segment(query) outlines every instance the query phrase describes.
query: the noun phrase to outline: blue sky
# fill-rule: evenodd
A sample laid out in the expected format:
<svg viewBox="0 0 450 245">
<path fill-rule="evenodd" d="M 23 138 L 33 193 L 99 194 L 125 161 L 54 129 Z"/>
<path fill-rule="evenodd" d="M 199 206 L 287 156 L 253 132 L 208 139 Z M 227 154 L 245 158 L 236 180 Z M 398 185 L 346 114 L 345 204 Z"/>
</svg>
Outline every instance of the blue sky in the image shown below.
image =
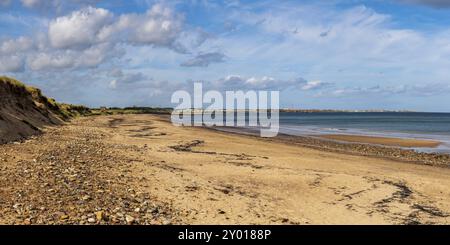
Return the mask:
<svg viewBox="0 0 450 245">
<path fill-rule="evenodd" d="M 397 0 L 261 1 L 218 1 L 196 0 L 187 1 L 113 0 L 0 0 L 0 74 L 12 76 L 39 87 L 48 95 L 61 101 L 92 106 L 176 106 L 169 103 L 171 94 L 178 89 L 190 89 L 193 81 L 203 81 L 206 88 L 222 90 L 238 89 L 249 90 L 281 90 L 281 106 L 290 108 L 373 109 L 436 111 L 450 111 L 450 0 Z"/>
</svg>

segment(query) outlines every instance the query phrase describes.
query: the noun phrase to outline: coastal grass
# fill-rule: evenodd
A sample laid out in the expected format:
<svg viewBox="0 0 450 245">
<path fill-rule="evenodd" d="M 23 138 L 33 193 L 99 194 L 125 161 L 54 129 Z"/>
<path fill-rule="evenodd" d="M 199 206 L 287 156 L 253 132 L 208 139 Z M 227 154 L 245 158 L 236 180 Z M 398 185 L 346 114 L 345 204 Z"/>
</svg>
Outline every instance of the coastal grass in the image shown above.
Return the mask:
<svg viewBox="0 0 450 245">
<path fill-rule="evenodd" d="M 47 97 L 43 95 L 40 89 L 35 87 L 26 85 L 20 81 L 16 79 L 10 77 L 4 76 L 0 76 L 0 87 L 9 87 L 16 95 L 21 96 L 31 96 L 31 98 L 38 107 L 46 107 L 56 114 L 60 116 L 62 119 L 67 120 L 75 117 L 89 115 L 91 112 L 89 108 L 85 106 L 81 105 L 76 105 L 64 103 L 58 103 L 55 99 Z"/>
<path fill-rule="evenodd" d="M 103 107 L 99 108 L 95 108 L 91 109 L 91 113 L 89 114 L 90 116 L 103 115 L 118 115 L 137 114 L 162 114 L 162 115 L 171 113 L 173 109 L 172 108 L 150 107 L 127 107 L 123 108 L 115 107 Z"/>
</svg>

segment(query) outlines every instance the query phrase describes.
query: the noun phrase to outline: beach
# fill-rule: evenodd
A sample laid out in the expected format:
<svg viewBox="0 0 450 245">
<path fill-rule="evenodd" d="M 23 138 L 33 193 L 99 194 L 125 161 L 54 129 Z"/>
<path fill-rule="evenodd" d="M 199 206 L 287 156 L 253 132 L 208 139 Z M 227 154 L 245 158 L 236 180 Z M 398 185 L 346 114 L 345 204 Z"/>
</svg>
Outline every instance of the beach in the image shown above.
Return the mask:
<svg viewBox="0 0 450 245">
<path fill-rule="evenodd" d="M 167 120 L 167 116 L 147 115 L 114 115 L 104 116 L 81 117 L 61 127 L 48 127 L 43 134 L 19 143 L 0 145 L 1 166 L 0 191 L 2 197 L 0 223 L 5 224 L 255 224 L 450 224 L 450 174 L 448 155 L 428 154 L 365 144 L 346 144 L 313 138 L 283 135 L 266 139 L 255 136 L 195 127 L 175 127 Z"/>
<path fill-rule="evenodd" d="M 328 134 L 318 136 L 321 138 L 339 141 L 348 142 L 352 142 L 372 144 L 387 146 L 392 146 L 414 148 L 420 148 L 422 147 L 433 148 L 438 146 L 442 143 L 438 141 L 428 140 L 413 139 L 395 138 L 386 137 L 368 136 L 356 135 Z"/>
</svg>

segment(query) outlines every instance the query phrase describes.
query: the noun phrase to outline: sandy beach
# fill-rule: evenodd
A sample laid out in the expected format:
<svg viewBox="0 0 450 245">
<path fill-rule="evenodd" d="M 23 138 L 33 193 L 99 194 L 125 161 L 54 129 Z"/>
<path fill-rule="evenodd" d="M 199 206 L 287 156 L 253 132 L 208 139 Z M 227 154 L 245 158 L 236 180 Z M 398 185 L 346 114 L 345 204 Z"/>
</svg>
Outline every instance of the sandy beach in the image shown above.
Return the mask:
<svg viewBox="0 0 450 245">
<path fill-rule="evenodd" d="M 450 224 L 450 168 L 429 166 L 397 160 L 337 152 L 291 143 L 285 139 L 266 139 L 192 127 L 176 127 L 160 116 L 148 115 L 117 115 L 79 118 L 64 126 L 47 128 L 45 133 L 18 144 L 0 145 L 0 165 L 2 173 L 0 180 L 1 207 L 0 224 L 120 224 L 124 223 L 133 224 Z"/>
<path fill-rule="evenodd" d="M 327 134 L 323 135 L 320 135 L 316 137 L 334 140 L 348 142 L 353 142 L 373 144 L 389 146 L 408 147 L 415 148 L 419 148 L 426 147 L 433 148 L 439 146 L 442 142 L 430 140 L 412 139 L 393 138 L 387 137 L 366 136 L 358 135 Z"/>
</svg>

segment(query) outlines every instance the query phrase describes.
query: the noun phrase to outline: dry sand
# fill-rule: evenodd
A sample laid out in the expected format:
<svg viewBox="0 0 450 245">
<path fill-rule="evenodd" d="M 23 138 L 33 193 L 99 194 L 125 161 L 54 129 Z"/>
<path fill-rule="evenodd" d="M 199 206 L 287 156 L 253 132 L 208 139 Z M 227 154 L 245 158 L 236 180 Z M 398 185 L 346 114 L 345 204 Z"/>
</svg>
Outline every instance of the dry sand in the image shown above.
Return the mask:
<svg viewBox="0 0 450 245">
<path fill-rule="evenodd" d="M 320 135 L 316 137 L 322 138 L 340 141 L 351 142 L 374 144 L 390 146 L 409 147 L 421 148 L 425 147 L 434 148 L 440 145 L 442 143 L 438 141 L 429 140 L 413 139 L 393 138 L 387 137 L 365 136 L 353 135 L 330 134 L 328 135 Z"/>
<path fill-rule="evenodd" d="M 86 205 L 82 215 L 72 211 L 68 219 L 56 219 L 55 223 L 86 223 L 86 218 L 91 217 L 96 210 L 105 210 L 106 219 L 101 223 L 111 223 L 115 220 L 123 221 L 123 214 L 117 215 L 113 208 L 118 202 L 110 202 L 111 195 L 127 195 L 126 190 L 130 189 L 149 196 L 153 206 L 166 205 L 172 213 L 162 221 L 160 217 L 154 217 L 158 222 L 194 224 L 450 224 L 450 169 L 375 158 L 322 151 L 280 142 L 198 128 L 175 127 L 159 117 L 150 115 L 127 115 L 81 118 L 64 127 L 47 129 L 47 133 L 20 145 L 0 146 L 0 153 L 31 149 L 19 157 L 21 161 L 31 162 L 45 150 L 50 152 L 60 148 L 58 138 L 63 138 L 68 143 L 82 141 L 85 148 L 102 146 L 104 156 L 93 161 L 83 160 L 83 165 L 68 163 L 68 168 L 90 167 L 88 180 L 105 184 L 102 188 L 112 190 L 105 200 L 99 202 L 104 196 L 96 194 L 96 186 L 87 188 L 84 194 L 92 196 L 92 204 Z M 47 194 L 37 187 L 35 195 L 29 194 L 26 199 L 12 196 L 12 188 L 16 194 L 22 189 L 27 190 L 36 182 L 26 184 L 5 174 L 0 180 L 0 193 L 2 197 L 0 223 L 21 223 L 26 215 L 18 216 L 10 206 L 21 200 L 27 200 L 23 206 L 33 204 Z M 53 207 L 48 211 L 37 211 L 32 215 L 51 219 L 54 209 L 65 213 L 69 206 L 78 206 L 69 199 L 62 203 L 46 201 L 42 203 Z M 13 171 L 18 168 L 17 159 L 9 155 L 0 162 L 1 168 Z M 137 214 L 126 213 L 139 221 L 144 219 L 141 209 Z M 152 223 L 151 217 L 145 216 L 147 221 L 138 223 Z M 94 140 L 89 140 L 89 134 L 98 135 Z M 79 158 L 90 158 L 81 151 Z M 68 190 L 65 196 L 76 195 Z M 103 168 L 95 167 L 101 160 Z M 52 187 L 54 192 L 60 192 L 59 188 Z M 93 180 L 99 177 L 103 182 Z M 128 209 L 120 212 L 133 212 Z M 59 135 L 53 137 L 55 130 Z"/>
</svg>

